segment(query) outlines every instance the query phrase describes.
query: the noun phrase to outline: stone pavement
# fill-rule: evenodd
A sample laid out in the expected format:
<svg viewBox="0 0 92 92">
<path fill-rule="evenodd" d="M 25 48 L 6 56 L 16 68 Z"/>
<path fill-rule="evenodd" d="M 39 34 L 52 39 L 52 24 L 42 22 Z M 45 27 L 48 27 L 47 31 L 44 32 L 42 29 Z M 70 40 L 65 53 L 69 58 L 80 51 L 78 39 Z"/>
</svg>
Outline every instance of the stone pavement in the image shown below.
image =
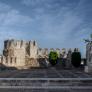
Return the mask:
<svg viewBox="0 0 92 92">
<path fill-rule="evenodd" d="M 10 92 L 79 92 L 77 91 L 82 92 L 82 91 L 85 92 L 92 92 L 92 74 L 90 73 L 86 73 L 81 69 L 74 69 L 68 70 L 70 69 L 65 69 L 53 67 L 48 67 L 50 68 L 37 69 L 21 70 L 11 70 L 1 71 L 0 74 L 0 92 L 7 92 L 5 91 Z"/>
<path fill-rule="evenodd" d="M 73 90 L 68 89 L 64 89 L 60 90 L 62 89 L 58 90 L 59 89 L 53 90 L 49 90 L 41 89 L 37 90 L 39 89 L 34 90 L 26 89 L 0 89 L 0 92 L 92 92 L 92 90 L 88 89 L 84 90 L 86 89 L 80 89 L 82 90 L 76 89 L 71 89 Z"/>
<path fill-rule="evenodd" d="M 85 73 L 83 70 L 79 69 L 70 69 L 72 70 L 66 69 L 58 69 L 54 67 L 51 67 L 47 68 L 35 69 L 21 70 L 11 70 L 1 71 L 0 74 L 0 78 L 91 78 L 92 77 L 92 73 Z"/>
</svg>

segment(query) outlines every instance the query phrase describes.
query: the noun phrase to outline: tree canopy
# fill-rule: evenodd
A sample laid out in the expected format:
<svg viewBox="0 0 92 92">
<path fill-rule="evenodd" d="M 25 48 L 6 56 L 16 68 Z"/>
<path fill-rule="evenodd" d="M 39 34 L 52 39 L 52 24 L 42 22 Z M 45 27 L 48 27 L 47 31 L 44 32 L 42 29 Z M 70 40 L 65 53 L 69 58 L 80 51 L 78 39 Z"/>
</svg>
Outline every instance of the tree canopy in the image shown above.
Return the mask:
<svg viewBox="0 0 92 92">
<path fill-rule="evenodd" d="M 57 52 L 53 51 L 51 51 L 49 55 L 49 60 L 52 65 L 55 65 L 57 62 L 58 56 Z"/>
<path fill-rule="evenodd" d="M 81 53 L 79 52 L 73 52 L 72 54 L 71 63 L 72 63 L 74 67 L 79 67 L 81 63 Z"/>
</svg>

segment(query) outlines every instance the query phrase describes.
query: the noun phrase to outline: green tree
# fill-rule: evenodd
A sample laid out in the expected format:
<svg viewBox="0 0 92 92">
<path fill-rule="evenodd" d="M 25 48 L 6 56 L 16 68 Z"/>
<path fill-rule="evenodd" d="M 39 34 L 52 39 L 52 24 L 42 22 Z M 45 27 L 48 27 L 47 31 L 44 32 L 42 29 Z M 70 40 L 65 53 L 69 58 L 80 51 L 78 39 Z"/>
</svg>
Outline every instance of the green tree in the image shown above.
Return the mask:
<svg viewBox="0 0 92 92">
<path fill-rule="evenodd" d="M 57 64 L 58 56 L 57 52 L 53 51 L 51 51 L 49 55 L 49 61 L 52 65 L 56 65 Z"/>
</svg>

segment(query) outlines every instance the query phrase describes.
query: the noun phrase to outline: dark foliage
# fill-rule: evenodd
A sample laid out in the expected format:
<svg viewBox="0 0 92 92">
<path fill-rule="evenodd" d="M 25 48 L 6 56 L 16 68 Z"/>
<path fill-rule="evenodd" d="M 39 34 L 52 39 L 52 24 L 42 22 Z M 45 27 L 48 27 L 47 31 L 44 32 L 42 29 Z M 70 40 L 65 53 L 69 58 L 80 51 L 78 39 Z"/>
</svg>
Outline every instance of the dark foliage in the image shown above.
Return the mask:
<svg viewBox="0 0 92 92">
<path fill-rule="evenodd" d="M 76 66 L 76 68 L 80 66 L 81 62 L 81 53 L 79 52 L 73 52 L 72 55 L 71 59 L 72 57 L 71 62 L 72 63 L 75 68 Z"/>
<path fill-rule="evenodd" d="M 51 51 L 49 55 L 49 61 L 51 64 L 52 65 L 56 65 L 58 60 L 58 56 L 57 52 Z"/>
</svg>

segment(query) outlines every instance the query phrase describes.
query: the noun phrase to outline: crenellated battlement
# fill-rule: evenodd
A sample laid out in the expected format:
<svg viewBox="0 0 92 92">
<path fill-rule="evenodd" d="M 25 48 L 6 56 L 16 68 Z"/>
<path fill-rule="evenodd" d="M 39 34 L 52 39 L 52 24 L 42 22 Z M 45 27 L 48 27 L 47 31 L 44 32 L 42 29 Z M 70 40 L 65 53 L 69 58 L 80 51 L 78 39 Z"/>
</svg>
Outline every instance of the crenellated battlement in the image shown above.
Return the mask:
<svg viewBox="0 0 92 92">
<path fill-rule="evenodd" d="M 38 50 L 42 52 L 47 51 L 49 54 L 50 51 L 54 51 L 58 52 L 63 53 L 63 52 L 68 53 L 68 52 L 70 49 L 73 53 L 74 49 L 68 48 L 69 49 L 61 48 L 62 49 L 58 48 L 39 48 Z"/>
<path fill-rule="evenodd" d="M 6 51 L 8 49 L 14 49 L 12 50 L 17 49 L 21 49 L 25 50 L 25 53 L 30 56 L 34 56 L 35 58 L 34 53 L 40 55 L 45 55 L 49 54 L 50 51 L 55 51 L 59 54 L 65 53 L 69 53 L 68 52 L 69 49 L 61 48 L 48 48 L 50 49 L 46 48 L 38 48 L 37 44 L 35 40 L 33 42 L 32 40 L 30 41 L 17 40 L 11 39 L 12 40 L 8 40 L 4 41 L 4 50 Z M 74 49 L 71 49 L 71 51 L 74 51 Z"/>
<path fill-rule="evenodd" d="M 53 51 L 57 52 L 57 53 L 59 57 L 65 54 L 67 54 L 74 51 L 74 49 L 68 48 L 69 49 L 61 48 L 62 49 L 58 48 L 48 48 L 50 49 L 46 48 L 39 48 L 38 51 L 38 56 L 42 57 L 43 59 L 46 55 L 47 57 L 51 51 Z M 77 48 L 76 47 L 76 49 L 77 49 Z"/>
<path fill-rule="evenodd" d="M 1 61 L 4 65 L 9 66 L 19 67 L 27 65 L 30 65 L 31 63 L 31 66 L 39 66 L 38 62 L 37 61 L 39 58 L 41 59 L 42 58 L 48 58 L 50 52 L 52 51 L 56 51 L 58 55 L 59 59 L 60 57 L 61 59 L 64 54 L 68 54 L 68 53 L 70 49 L 60 48 L 39 48 L 36 41 L 34 40 L 35 41 L 30 40 L 32 41 L 17 40 L 12 39 L 10 40 L 5 40 L 4 43 L 4 48 L 2 57 L 0 59 L 0 63 Z M 71 49 L 71 52 L 75 50 L 73 49 Z M 33 60 L 37 60 L 35 61 L 31 61 Z M 68 56 L 70 59 L 69 55 Z M 32 64 L 33 63 L 35 64 Z"/>
<path fill-rule="evenodd" d="M 26 42 L 28 41 L 19 40 L 15 40 L 11 39 L 13 40 L 5 40 L 4 43 L 4 49 L 15 48 L 23 48 L 24 47 L 25 49 L 28 44 L 30 47 L 38 46 L 37 45 L 36 41 L 30 41 Z"/>
<path fill-rule="evenodd" d="M 4 47 L 5 49 L 14 48 L 16 47 L 17 48 L 25 47 L 26 42 L 22 40 L 15 40 L 11 39 L 13 40 L 8 40 L 4 41 Z"/>
</svg>

